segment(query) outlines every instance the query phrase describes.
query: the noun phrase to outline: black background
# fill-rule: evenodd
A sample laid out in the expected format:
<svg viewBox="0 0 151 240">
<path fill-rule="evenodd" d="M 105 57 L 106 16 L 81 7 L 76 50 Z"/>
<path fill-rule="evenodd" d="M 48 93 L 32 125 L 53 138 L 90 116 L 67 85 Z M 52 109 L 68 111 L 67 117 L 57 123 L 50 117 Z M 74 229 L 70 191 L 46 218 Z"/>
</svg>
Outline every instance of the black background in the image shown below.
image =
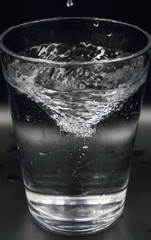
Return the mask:
<svg viewBox="0 0 151 240">
<path fill-rule="evenodd" d="M 136 25 L 142 28 L 147 31 L 151 34 L 151 10 L 150 1 L 144 0 L 139 1 L 139 0 L 118 1 L 114 0 L 74 0 L 74 5 L 71 9 L 66 6 L 66 0 L 13 0 L 9 1 L 5 0 L 0 3 L 0 34 L 6 29 L 11 26 L 19 24 L 25 22 L 33 20 L 55 17 L 64 16 L 91 16 L 96 17 L 107 18 L 122 21 Z M 149 70 L 149 74 L 147 82 L 146 91 L 144 99 L 144 102 L 151 102 L 151 70 Z M 6 91 L 3 77 L 0 68 L 0 101 L 6 101 Z"/>
</svg>

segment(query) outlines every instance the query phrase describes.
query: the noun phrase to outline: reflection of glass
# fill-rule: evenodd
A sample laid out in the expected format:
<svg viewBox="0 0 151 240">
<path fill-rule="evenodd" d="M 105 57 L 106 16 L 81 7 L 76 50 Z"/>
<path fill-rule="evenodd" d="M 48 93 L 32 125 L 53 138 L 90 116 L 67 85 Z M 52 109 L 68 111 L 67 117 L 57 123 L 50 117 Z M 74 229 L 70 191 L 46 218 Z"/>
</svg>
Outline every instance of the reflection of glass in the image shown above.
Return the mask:
<svg viewBox="0 0 151 240">
<path fill-rule="evenodd" d="M 86 18 L 59 18 L 38 21 L 21 25 L 10 29 L 1 35 L 0 45 L 2 52 L 1 56 L 4 75 L 8 85 L 13 121 L 18 144 L 22 157 L 21 165 L 27 198 L 30 211 L 34 218 L 47 229 L 67 233 L 85 233 L 94 232 L 105 228 L 115 221 L 121 214 L 123 210 L 129 176 L 130 165 L 143 95 L 145 82 L 148 69 L 151 43 L 149 35 L 139 28 L 126 24 L 109 20 Z"/>
</svg>

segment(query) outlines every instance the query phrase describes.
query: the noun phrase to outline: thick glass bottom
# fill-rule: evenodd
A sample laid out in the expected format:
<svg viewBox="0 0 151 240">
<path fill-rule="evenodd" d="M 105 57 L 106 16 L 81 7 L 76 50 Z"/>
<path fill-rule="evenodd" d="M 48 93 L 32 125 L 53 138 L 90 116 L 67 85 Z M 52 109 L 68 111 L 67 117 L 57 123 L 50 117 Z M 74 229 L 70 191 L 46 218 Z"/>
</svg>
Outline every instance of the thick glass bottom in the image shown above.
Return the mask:
<svg viewBox="0 0 151 240">
<path fill-rule="evenodd" d="M 116 193 L 99 195 L 93 196 L 57 196 L 47 195 L 36 193 L 26 189 L 26 193 L 28 201 L 29 207 L 30 212 L 33 217 L 40 225 L 48 230 L 64 234 L 88 234 L 96 232 L 105 229 L 117 220 L 121 214 L 123 210 L 125 199 L 126 193 L 126 189 Z"/>
</svg>

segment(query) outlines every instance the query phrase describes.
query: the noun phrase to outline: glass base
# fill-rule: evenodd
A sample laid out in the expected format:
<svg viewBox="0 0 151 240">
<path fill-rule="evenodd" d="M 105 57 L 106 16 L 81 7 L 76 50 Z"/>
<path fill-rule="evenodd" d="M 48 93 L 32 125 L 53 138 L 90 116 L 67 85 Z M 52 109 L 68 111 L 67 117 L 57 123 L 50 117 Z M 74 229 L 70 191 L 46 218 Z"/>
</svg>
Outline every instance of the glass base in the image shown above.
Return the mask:
<svg viewBox="0 0 151 240">
<path fill-rule="evenodd" d="M 124 206 L 126 191 L 125 189 L 117 193 L 108 194 L 93 196 L 76 197 L 58 196 L 53 196 L 34 193 L 26 189 L 26 193 L 28 201 L 29 207 L 30 212 L 36 222 L 46 229 L 57 233 L 74 235 L 77 234 L 90 234 L 104 229 L 108 227 L 118 219 L 122 213 Z"/>
</svg>

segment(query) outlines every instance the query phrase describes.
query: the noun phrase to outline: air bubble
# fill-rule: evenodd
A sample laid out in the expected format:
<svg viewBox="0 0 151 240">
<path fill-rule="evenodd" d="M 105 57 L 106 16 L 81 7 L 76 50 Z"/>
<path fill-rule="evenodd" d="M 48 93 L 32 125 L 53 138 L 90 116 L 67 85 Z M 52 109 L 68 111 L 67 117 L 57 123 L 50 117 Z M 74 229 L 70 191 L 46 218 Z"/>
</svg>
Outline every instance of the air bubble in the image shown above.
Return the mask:
<svg viewBox="0 0 151 240">
<path fill-rule="evenodd" d="M 41 151 L 43 152 L 39 152 L 39 155 L 44 156 L 42 155 L 47 155 L 49 153 L 45 151 Z"/>
<path fill-rule="evenodd" d="M 88 149 L 88 146 L 84 145 L 86 146 L 81 147 L 84 149 Z"/>
<path fill-rule="evenodd" d="M 26 119 L 29 123 L 31 120 L 31 116 L 27 115 L 26 114 Z"/>
<path fill-rule="evenodd" d="M 62 174 L 62 170 L 60 169 L 57 170 L 58 175 L 61 175 Z"/>
<path fill-rule="evenodd" d="M 99 22 L 97 20 L 96 23 L 95 21 L 93 25 L 96 27 L 98 27 L 99 26 Z"/>
<path fill-rule="evenodd" d="M 68 0 L 66 3 L 67 7 L 73 7 L 74 3 L 72 0 Z"/>
<path fill-rule="evenodd" d="M 112 36 L 112 32 L 110 32 L 106 34 L 108 35 L 106 36 L 111 37 Z"/>
<path fill-rule="evenodd" d="M 80 169 L 81 167 L 81 161 L 78 161 L 76 165 L 76 169 Z"/>
</svg>

